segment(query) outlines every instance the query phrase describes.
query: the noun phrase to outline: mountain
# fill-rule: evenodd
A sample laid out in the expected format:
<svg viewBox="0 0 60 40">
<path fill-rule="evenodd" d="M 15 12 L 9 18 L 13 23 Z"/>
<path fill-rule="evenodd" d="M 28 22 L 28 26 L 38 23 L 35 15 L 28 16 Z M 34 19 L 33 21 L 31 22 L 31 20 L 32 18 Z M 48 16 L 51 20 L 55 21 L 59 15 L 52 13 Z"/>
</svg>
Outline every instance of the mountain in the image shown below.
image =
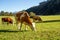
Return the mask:
<svg viewBox="0 0 60 40">
<path fill-rule="evenodd" d="M 26 10 L 28 12 L 33 12 L 37 14 L 35 15 L 53 15 L 60 14 L 60 0 L 49 0 L 45 1 L 38 4 L 40 5 L 34 6 Z"/>
</svg>

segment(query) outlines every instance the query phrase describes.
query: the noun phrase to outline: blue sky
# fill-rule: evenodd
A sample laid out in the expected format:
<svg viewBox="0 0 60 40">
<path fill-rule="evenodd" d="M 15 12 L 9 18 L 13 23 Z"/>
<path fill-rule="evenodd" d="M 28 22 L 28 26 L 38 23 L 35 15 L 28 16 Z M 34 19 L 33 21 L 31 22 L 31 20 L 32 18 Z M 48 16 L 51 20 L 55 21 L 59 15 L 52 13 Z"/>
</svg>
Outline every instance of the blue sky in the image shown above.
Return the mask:
<svg viewBox="0 0 60 40">
<path fill-rule="evenodd" d="M 33 6 L 39 5 L 40 2 L 47 1 L 45 0 L 0 0 L 0 11 L 4 11 L 7 12 L 5 11 L 12 12 L 19 11 L 27 9 Z"/>
</svg>

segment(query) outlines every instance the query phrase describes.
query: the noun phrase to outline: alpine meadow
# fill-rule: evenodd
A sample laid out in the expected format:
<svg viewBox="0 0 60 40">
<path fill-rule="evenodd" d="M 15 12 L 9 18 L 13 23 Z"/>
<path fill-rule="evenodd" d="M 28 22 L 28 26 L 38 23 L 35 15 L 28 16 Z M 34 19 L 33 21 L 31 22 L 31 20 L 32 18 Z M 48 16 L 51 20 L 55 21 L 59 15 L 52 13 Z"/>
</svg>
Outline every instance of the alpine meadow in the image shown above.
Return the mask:
<svg viewBox="0 0 60 40">
<path fill-rule="evenodd" d="M 35 24 L 36 27 L 36 31 L 32 31 L 27 24 L 28 28 L 27 32 L 25 29 L 25 25 L 23 23 L 22 27 L 22 31 L 19 31 L 16 25 L 17 24 L 12 25 L 12 24 L 7 25 L 6 23 L 2 24 L 1 19 L 3 17 L 8 17 L 6 16 L 0 16 L 0 40 L 60 40 L 60 15 L 51 16 L 53 15 L 49 16 L 39 16 L 42 18 L 43 22 L 36 22 L 36 26 Z M 14 23 L 16 22 L 14 16 L 7 16 L 10 17 L 14 20 Z M 55 21 L 54 22 L 54 20 L 55 20 Z"/>
</svg>

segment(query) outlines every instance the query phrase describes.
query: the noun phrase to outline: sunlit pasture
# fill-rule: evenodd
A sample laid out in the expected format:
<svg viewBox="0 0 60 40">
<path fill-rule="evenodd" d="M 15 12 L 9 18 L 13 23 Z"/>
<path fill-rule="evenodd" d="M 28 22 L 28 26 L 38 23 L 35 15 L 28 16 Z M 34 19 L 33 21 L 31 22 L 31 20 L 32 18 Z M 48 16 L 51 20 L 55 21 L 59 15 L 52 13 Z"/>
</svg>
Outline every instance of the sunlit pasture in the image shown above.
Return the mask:
<svg viewBox="0 0 60 40">
<path fill-rule="evenodd" d="M 16 23 L 15 18 L 14 16 L 0 16 L 0 40 L 60 40 L 60 15 L 51 16 L 53 15 L 49 16 L 39 16 L 42 18 L 43 22 L 36 22 L 36 31 L 32 31 L 27 24 L 28 28 L 28 30 L 26 31 L 24 26 L 25 26 L 23 23 L 22 30 L 23 31 L 19 31 L 16 24 L 12 25 L 12 24 L 7 25 L 6 23 L 2 24 L 1 18 L 4 17 L 11 17 L 14 21 L 14 23 Z"/>
</svg>

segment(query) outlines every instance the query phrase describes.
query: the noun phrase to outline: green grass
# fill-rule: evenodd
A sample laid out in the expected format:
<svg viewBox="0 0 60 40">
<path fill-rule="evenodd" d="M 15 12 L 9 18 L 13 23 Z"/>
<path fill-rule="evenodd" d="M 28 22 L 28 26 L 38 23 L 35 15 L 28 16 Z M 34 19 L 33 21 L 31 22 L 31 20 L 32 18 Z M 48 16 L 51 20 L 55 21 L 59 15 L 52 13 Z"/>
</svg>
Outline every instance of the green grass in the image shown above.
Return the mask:
<svg viewBox="0 0 60 40">
<path fill-rule="evenodd" d="M 14 26 L 10 24 L 10 25 L 5 24 L 1 24 L 1 18 L 3 17 L 7 17 L 5 16 L 0 16 L 0 40 L 60 40 L 60 21 L 52 22 L 54 21 L 50 22 L 46 22 L 36 23 L 36 30 L 37 28 L 36 32 L 32 31 L 29 27 L 28 25 L 28 29 L 29 30 L 25 31 L 25 28 L 23 24 L 22 31 L 19 31 L 16 25 L 16 23 Z M 41 17 L 43 21 L 54 20 L 60 20 L 60 14 L 59 16 L 57 15 L 55 16 L 41 16 Z M 15 23 L 15 20 L 13 16 L 10 17 L 14 20 Z"/>
</svg>

